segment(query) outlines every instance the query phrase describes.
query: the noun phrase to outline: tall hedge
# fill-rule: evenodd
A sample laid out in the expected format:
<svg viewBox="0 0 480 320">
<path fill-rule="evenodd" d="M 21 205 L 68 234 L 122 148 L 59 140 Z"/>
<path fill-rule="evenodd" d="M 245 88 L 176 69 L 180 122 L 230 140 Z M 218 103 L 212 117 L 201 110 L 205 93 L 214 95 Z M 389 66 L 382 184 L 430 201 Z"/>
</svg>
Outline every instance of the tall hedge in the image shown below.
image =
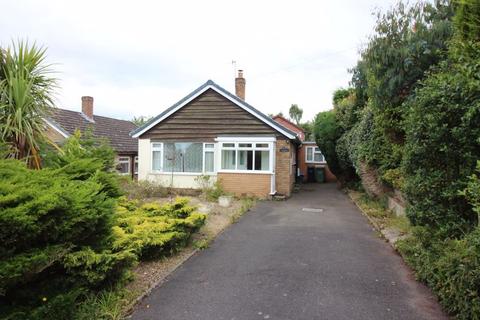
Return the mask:
<svg viewBox="0 0 480 320">
<path fill-rule="evenodd" d="M 407 123 L 407 143 L 405 148 L 404 171 L 406 182 L 405 191 L 410 204 L 408 212 L 411 219 L 415 224 L 424 225 L 454 235 L 460 235 L 472 227 L 476 218 L 471 206 L 459 192 L 465 188 L 469 178 L 474 172 L 477 160 L 480 159 L 480 44 L 476 42 L 466 42 L 454 41 L 452 45 L 449 59 L 443 62 L 423 83 L 410 102 L 410 112 Z"/>
</svg>

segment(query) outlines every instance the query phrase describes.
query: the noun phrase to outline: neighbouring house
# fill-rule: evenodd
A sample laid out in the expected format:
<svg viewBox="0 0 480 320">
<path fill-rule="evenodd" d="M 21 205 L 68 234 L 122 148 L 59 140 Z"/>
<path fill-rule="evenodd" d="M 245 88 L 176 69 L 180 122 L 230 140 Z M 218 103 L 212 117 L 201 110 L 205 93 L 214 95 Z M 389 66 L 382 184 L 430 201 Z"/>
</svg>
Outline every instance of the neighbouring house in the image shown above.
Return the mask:
<svg viewBox="0 0 480 320">
<path fill-rule="evenodd" d="M 117 170 L 122 174 L 136 177 L 138 166 L 138 139 L 133 138 L 128 134 L 138 127 L 130 121 L 116 119 L 102 116 L 94 115 L 93 108 L 93 97 L 82 96 L 82 110 L 79 112 L 57 108 L 53 109 L 49 117 L 44 119 L 47 126 L 47 135 L 55 142 L 60 144 L 67 138 L 74 134 L 77 129 L 83 132 L 90 129 L 94 137 L 99 138 L 104 138 L 109 141 L 111 147 L 115 150 L 116 154 Z"/>
<path fill-rule="evenodd" d="M 291 194 L 295 180 L 295 161 L 297 146 L 301 142 L 296 133 L 280 124 L 245 102 L 245 79 L 241 70 L 235 80 L 236 96 L 210 80 L 205 83 L 175 104 L 158 115 L 141 127 L 130 134 L 139 141 L 139 167 L 138 176 L 139 180 L 148 180 L 176 188 L 199 188 L 198 177 L 202 175 L 209 175 L 212 181 L 219 181 L 225 191 L 240 195 L 251 195 L 263 198 L 279 194 L 287 196 Z"/>
<path fill-rule="evenodd" d="M 312 183 L 315 179 L 315 171 L 318 168 L 322 169 L 324 173 L 324 178 L 326 182 L 336 182 L 336 177 L 330 170 L 323 154 L 317 145 L 315 141 L 305 141 L 305 133 L 303 129 L 282 116 L 278 115 L 273 117 L 276 122 L 296 133 L 301 141 L 301 145 L 298 147 L 296 156 L 297 162 L 297 176 L 302 177 L 304 182 L 311 181 Z"/>
</svg>

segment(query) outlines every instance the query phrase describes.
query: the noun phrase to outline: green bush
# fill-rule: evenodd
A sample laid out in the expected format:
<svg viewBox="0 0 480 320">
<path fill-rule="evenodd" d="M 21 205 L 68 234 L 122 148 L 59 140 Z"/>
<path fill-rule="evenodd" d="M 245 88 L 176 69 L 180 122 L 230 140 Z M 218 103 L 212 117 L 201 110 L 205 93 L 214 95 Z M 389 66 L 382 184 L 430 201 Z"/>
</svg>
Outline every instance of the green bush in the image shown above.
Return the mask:
<svg viewBox="0 0 480 320">
<path fill-rule="evenodd" d="M 477 174 L 474 174 L 469 177 L 469 180 L 466 188 L 462 191 L 459 194 L 465 197 L 468 202 L 472 205 L 473 210 L 477 215 L 477 222 L 480 222 L 480 161 L 477 161 Z"/>
<path fill-rule="evenodd" d="M 336 120 L 335 110 L 331 110 L 329 111 L 321 112 L 316 115 L 314 123 L 314 132 L 315 140 L 320 149 L 324 155 L 331 171 L 336 175 L 340 176 L 341 170 L 339 160 L 336 153 L 335 148 L 337 141 L 340 136 L 341 132 Z"/>
<path fill-rule="evenodd" d="M 446 310 L 458 319 L 473 320 L 480 320 L 480 228 L 460 240 L 452 239 L 443 240 L 423 227 L 416 227 L 413 237 L 400 241 L 397 245 L 405 260 L 416 272 L 418 279 L 427 284 L 439 298 L 440 302 Z"/>
<path fill-rule="evenodd" d="M 123 273 L 135 260 L 135 254 L 127 252 L 117 253 L 110 250 L 116 202 L 109 194 L 111 190 L 104 185 L 107 176 L 97 171 L 87 176 L 83 173 L 96 166 L 93 162 L 81 159 L 62 168 L 56 169 L 28 170 L 21 162 L 10 160 L 0 160 L 0 315 L 5 315 L 15 311 L 26 312 L 13 318 L 35 319 L 36 310 L 57 310 L 59 304 L 74 301 L 75 291 L 98 288 L 121 277 Z M 59 315 L 50 314 L 54 319 L 59 319 Z M 42 319 L 50 318 L 42 313 Z"/>
<path fill-rule="evenodd" d="M 206 199 L 211 202 L 215 202 L 218 201 L 219 197 L 220 197 L 227 194 L 226 193 L 223 188 L 220 181 L 216 181 L 213 185 L 214 186 L 206 190 Z"/>
<path fill-rule="evenodd" d="M 118 215 L 118 219 L 115 226 L 113 227 L 115 238 L 113 245 L 114 250 L 134 252 L 141 259 L 145 259 L 162 256 L 169 255 L 186 245 L 190 235 L 200 227 L 205 222 L 206 215 L 195 212 L 196 208 L 188 205 L 188 199 L 182 198 L 178 198 L 172 203 L 161 205 L 154 203 L 149 203 L 141 205 L 134 201 L 122 200 L 117 210 Z"/>
<path fill-rule="evenodd" d="M 459 190 L 464 190 L 468 183 L 470 176 L 474 173 L 477 161 L 480 157 L 480 44 L 475 42 L 453 42 L 448 60 L 444 61 L 423 83 L 410 103 L 410 112 L 407 123 L 407 141 L 404 160 L 405 190 L 410 206 L 408 213 L 413 223 L 443 230 L 448 235 L 461 235 L 476 223 L 476 215 L 465 197 L 459 194 Z"/>
</svg>

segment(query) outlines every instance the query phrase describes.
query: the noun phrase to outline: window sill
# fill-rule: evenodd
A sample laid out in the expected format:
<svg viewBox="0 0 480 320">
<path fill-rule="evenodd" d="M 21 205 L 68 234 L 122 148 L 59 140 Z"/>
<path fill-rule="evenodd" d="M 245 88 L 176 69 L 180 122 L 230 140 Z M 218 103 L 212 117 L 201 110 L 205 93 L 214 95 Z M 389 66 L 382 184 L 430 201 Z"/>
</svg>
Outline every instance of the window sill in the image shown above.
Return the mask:
<svg viewBox="0 0 480 320">
<path fill-rule="evenodd" d="M 327 161 L 319 162 L 305 161 L 305 163 L 310 164 L 320 164 L 324 165 L 328 164 L 325 162 Z"/>
<path fill-rule="evenodd" d="M 229 173 L 246 174 L 275 174 L 271 171 L 262 171 L 244 170 L 219 170 L 218 173 Z"/>
<path fill-rule="evenodd" d="M 216 173 L 211 173 L 185 172 L 173 172 L 173 175 L 193 176 L 208 175 L 216 175 Z M 149 174 L 154 175 L 172 175 L 172 172 L 154 171 L 150 171 Z"/>
</svg>

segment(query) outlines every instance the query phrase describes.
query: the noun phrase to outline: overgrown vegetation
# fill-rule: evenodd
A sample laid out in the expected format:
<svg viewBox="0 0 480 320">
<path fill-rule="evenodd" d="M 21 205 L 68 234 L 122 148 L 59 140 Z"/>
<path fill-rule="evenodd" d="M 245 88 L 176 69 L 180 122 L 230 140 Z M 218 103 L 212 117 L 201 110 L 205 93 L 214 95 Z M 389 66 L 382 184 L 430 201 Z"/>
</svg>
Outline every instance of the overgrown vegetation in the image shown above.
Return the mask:
<svg viewBox="0 0 480 320">
<path fill-rule="evenodd" d="M 447 310 L 461 319 L 478 319 L 480 315 L 479 305 L 480 297 L 478 254 L 478 201 L 480 192 L 475 169 L 480 156 L 480 1 L 476 0 L 418 2 L 412 5 L 399 4 L 383 14 L 379 12 L 375 32 L 362 52 L 361 59 L 352 70 L 351 88 L 336 90 L 333 98 L 334 110 L 318 114 L 315 123 L 316 140 L 326 155 L 330 165 L 342 182 L 347 183 L 360 179 L 367 189 L 372 183 L 381 186 L 374 191 L 394 189 L 402 192 L 407 201 L 407 214 L 416 231 L 400 248 L 405 258 L 419 274 L 419 278 L 428 283 L 437 294 Z"/>
<path fill-rule="evenodd" d="M 155 203 L 142 203 L 121 198 L 122 192 L 119 186 L 119 176 L 114 172 L 113 150 L 103 142 L 87 136 L 83 138 L 79 133 L 67 140 L 60 150 L 55 149 L 45 153 L 42 170 L 29 170 L 24 163 L 14 159 L 0 160 L 0 318 L 13 319 L 114 319 L 119 317 L 118 312 L 123 300 L 122 285 L 129 276 L 129 271 L 138 261 L 172 254 L 186 244 L 191 234 L 205 222 L 205 215 L 196 212 L 195 207 L 189 206 L 187 200 L 181 199 L 161 206 Z"/>
<path fill-rule="evenodd" d="M 222 186 L 221 181 L 217 180 L 218 181 L 212 181 L 212 176 L 208 175 L 199 175 L 195 180 L 201 191 L 201 194 L 207 201 L 214 202 L 218 201 L 218 198 L 226 194 Z"/>
</svg>

